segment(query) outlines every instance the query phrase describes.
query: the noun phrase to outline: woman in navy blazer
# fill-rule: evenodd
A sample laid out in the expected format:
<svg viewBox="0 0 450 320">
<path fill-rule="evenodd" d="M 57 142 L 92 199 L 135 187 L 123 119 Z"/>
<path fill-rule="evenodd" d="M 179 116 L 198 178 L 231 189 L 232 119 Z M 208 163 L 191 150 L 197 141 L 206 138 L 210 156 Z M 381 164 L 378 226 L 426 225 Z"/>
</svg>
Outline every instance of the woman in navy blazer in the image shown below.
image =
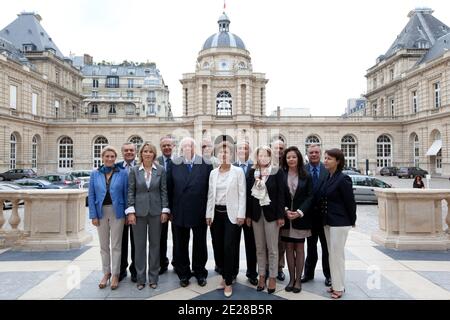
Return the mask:
<svg viewBox="0 0 450 320">
<path fill-rule="evenodd" d="M 344 248 L 350 229 L 355 226 L 356 218 L 356 203 L 354 197 L 352 181 L 350 177 L 341 172 L 345 164 L 345 158 L 343 152 L 339 149 L 326 150 L 324 164 L 329 173 L 327 180 L 322 186 L 320 191 L 322 199 L 322 211 L 324 222 L 324 229 L 328 247 L 332 286 L 328 291 L 333 299 L 337 299 L 341 298 L 344 291 L 345 267 L 345 255 Z"/>
<path fill-rule="evenodd" d="M 313 199 L 313 187 L 311 177 L 304 167 L 303 157 L 297 147 L 289 147 L 284 152 L 282 159 L 283 168 L 286 173 L 285 182 L 286 186 L 285 197 L 285 223 L 281 230 L 281 239 L 285 244 L 290 280 L 288 284 L 284 289 L 288 292 L 300 293 L 301 289 L 301 277 L 304 265 L 304 244 L 307 237 L 311 236 L 312 220 L 310 209 Z"/>
<path fill-rule="evenodd" d="M 97 169 L 92 170 L 90 177 L 88 203 L 89 201 L 89 217 L 92 221 L 93 225 L 97 227 L 98 232 L 104 277 L 99 284 L 100 289 L 105 288 L 112 275 L 111 285 L 111 289 L 114 290 L 118 288 L 120 270 L 122 237 L 124 225 L 125 211 L 125 207 L 127 202 L 128 182 L 128 177 L 127 170 L 118 168 L 115 164 L 117 156 L 117 152 L 115 148 L 111 146 L 105 146 L 102 151 L 102 157 L 103 165 Z M 111 241 L 112 250 L 110 250 L 110 243 Z"/>
</svg>

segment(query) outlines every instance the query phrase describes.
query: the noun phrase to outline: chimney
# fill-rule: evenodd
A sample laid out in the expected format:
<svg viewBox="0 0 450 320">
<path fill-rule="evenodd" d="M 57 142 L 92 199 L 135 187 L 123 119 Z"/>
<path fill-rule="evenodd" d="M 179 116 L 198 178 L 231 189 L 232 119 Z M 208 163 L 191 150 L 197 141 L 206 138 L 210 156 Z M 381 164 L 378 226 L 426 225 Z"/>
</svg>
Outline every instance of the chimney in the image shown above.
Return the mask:
<svg viewBox="0 0 450 320">
<path fill-rule="evenodd" d="M 280 106 L 277 106 L 277 117 L 279 118 L 281 115 L 281 111 Z"/>
<path fill-rule="evenodd" d="M 84 54 L 84 60 L 83 58 L 84 64 L 85 65 L 92 65 L 93 63 L 93 57 L 87 54 Z"/>
</svg>

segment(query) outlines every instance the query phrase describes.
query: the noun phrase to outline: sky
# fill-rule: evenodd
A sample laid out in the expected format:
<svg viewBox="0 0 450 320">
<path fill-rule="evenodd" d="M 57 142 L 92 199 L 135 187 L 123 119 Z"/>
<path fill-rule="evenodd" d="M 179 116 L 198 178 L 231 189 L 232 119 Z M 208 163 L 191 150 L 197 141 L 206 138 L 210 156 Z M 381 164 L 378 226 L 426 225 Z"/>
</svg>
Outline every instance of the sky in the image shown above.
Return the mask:
<svg viewBox="0 0 450 320">
<path fill-rule="evenodd" d="M 231 21 L 229 31 L 241 37 L 250 53 L 254 72 L 265 73 L 269 81 L 266 88 L 266 105 L 268 114 L 279 106 L 283 108 L 309 108 L 313 116 L 335 116 L 344 113 L 348 98 L 355 98 L 366 92 L 366 71 L 374 65 L 377 57 L 386 52 L 408 21 L 407 15 L 413 8 L 428 7 L 434 10 L 434 16 L 444 23 L 450 26 L 450 1 L 440 0 L 363 0 L 321 0 L 309 1 L 287 0 L 226 0 L 226 12 Z M 170 100 L 174 115 L 181 116 L 182 87 L 179 81 L 184 73 L 194 72 L 197 56 L 207 38 L 218 31 L 217 21 L 223 10 L 224 0 L 74 0 L 70 1 L 46 0 L 14 0 L 2 5 L 0 12 L 0 30 L 12 22 L 21 11 L 34 11 L 42 16 L 41 24 L 65 56 L 89 54 L 98 62 L 104 60 L 119 63 L 123 61 L 155 62 L 170 90 Z"/>
</svg>

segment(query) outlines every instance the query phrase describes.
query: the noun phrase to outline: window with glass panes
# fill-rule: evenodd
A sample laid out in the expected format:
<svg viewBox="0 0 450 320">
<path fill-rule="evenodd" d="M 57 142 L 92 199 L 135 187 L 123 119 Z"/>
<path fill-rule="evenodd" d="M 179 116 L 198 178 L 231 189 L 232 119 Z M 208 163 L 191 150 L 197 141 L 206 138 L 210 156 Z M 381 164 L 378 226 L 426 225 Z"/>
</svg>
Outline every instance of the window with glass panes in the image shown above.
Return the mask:
<svg viewBox="0 0 450 320">
<path fill-rule="evenodd" d="M 108 140 L 104 137 L 100 136 L 102 137 L 97 137 L 94 142 L 93 149 L 93 167 L 96 168 L 100 167 L 102 163 L 101 153 L 104 147 L 108 145 Z"/>
<path fill-rule="evenodd" d="M 382 135 L 378 137 L 377 142 L 377 166 L 378 168 L 387 167 L 391 166 L 392 162 L 392 143 L 390 138 L 386 135 Z"/>
<path fill-rule="evenodd" d="M 232 114 L 232 97 L 230 93 L 226 91 L 220 91 L 216 98 L 216 112 L 217 116 L 231 116 Z"/>
<path fill-rule="evenodd" d="M 351 136 L 347 135 L 342 138 L 341 143 L 341 150 L 343 151 L 345 158 L 345 166 L 349 167 L 353 167 L 356 168 L 357 159 L 356 156 L 357 152 L 356 151 L 356 143 L 355 139 Z"/>
<path fill-rule="evenodd" d="M 17 139 L 15 135 L 11 133 L 10 138 L 10 163 L 9 167 L 10 169 L 14 169 L 16 168 L 17 150 Z"/>
<path fill-rule="evenodd" d="M 69 137 L 62 137 L 59 143 L 58 163 L 58 167 L 62 169 L 67 168 L 72 168 L 73 166 L 73 140 Z"/>
<path fill-rule="evenodd" d="M 414 165 L 415 167 L 419 167 L 419 152 L 420 148 L 418 135 L 416 134 L 414 138 L 413 147 L 413 153 Z"/>
<path fill-rule="evenodd" d="M 32 141 L 32 155 L 31 159 L 32 167 L 33 169 L 37 169 L 37 161 L 38 155 L 37 151 L 38 147 L 38 140 L 36 136 L 33 136 Z"/>
</svg>

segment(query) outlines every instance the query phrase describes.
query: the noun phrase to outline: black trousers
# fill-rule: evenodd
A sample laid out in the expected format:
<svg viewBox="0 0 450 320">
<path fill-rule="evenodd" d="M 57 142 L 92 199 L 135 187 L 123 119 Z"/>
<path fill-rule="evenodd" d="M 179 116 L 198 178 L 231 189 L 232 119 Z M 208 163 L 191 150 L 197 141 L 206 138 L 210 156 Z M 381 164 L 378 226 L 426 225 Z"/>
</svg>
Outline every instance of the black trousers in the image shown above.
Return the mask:
<svg viewBox="0 0 450 320">
<path fill-rule="evenodd" d="M 166 268 L 167 268 L 169 264 L 169 260 L 167 256 L 167 246 L 168 232 L 168 228 L 169 222 L 167 222 L 162 224 L 161 234 L 160 247 L 160 265 L 161 269 Z M 171 224 L 172 238 L 173 245 L 172 248 L 172 265 L 175 265 L 174 253 L 175 247 L 174 242 L 175 244 L 175 236 L 174 227 L 173 223 L 169 223 Z"/>
<path fill-rule="evenodd" d="M 198 279 L 207 277 L 208 273 L 205 267 L 208 259 L 207 244 L 207 227 L 206 222 L 203 224 L 192 228 L 188 227 L 174 226 L 175 236 L 176 240 L 174 244 L 175 248 L 175 268 L 179 278 L 182 279 L 189 279 L 193 275 Z M 189 255 L 189 242 L 191 229 L 193 233 L 192 264 L 192 271 L 191 271 Z"/>
<path fill-rule="evenodd" d="M 247 267 L 246 274 L 247 278 L 254 279 L 258 278 L 258 274 L 256 269 L 257 263 L 256 251 L 256 247 L 253 229 L 252 227 L 248 227 L 245 223 L 242 228 L 244 235 L 245 250 L 246 256 Z M 240 253 L 240 249 L 241 229 L 237 233 L 236 249 L 237 259 L 235 260 L 234 273 L 233 275 L 235 276 L 239 273 Z"/>
<path fill-rule="evenodd" d="M 310 278 L 314 278 L 314 274 L 316 265 L 318 260 L 317 243 L 319 239 L 321 244 L 322 252 L 322 265 L 323 273 L 326 278 L 330 278 L 330 272 L 327 243 L 326 240 L 323 226 L 313 225 L 312 231 L 312 235 L 307 238 L 307 256 L 305 262 L 305 269 L 304 273 L 305 277 Z"/>
<path fill-rule="evenodd" d="M 124 225 L 123 235 L 122 238 L 121 257 L 120 274 L 125 274 L 128 267 L 128 240 L 130 237 L 131 247 L 131 262 L 130 267 L 129 269 L 132 276 L 136 276 L 135 261 L 135 248 L 132 227 L 131 229 L 129 225 Z"/>
<path fill-rule="evenodd" d="M 235 274 L 235 262 L 239 257 L 239 251 L 236 251 L 237 247 L 236 245 L 238 232 L 240 234 L 240 227 L 236 224 L 231 223 L 226 212 L 220 212 L 215 209 L 215 214 L 211 229 L 212 242 L 216 263 L 222 272 L 222 276 L 225 280 L 226 285 L 231 285 Z"/>
</svg>

